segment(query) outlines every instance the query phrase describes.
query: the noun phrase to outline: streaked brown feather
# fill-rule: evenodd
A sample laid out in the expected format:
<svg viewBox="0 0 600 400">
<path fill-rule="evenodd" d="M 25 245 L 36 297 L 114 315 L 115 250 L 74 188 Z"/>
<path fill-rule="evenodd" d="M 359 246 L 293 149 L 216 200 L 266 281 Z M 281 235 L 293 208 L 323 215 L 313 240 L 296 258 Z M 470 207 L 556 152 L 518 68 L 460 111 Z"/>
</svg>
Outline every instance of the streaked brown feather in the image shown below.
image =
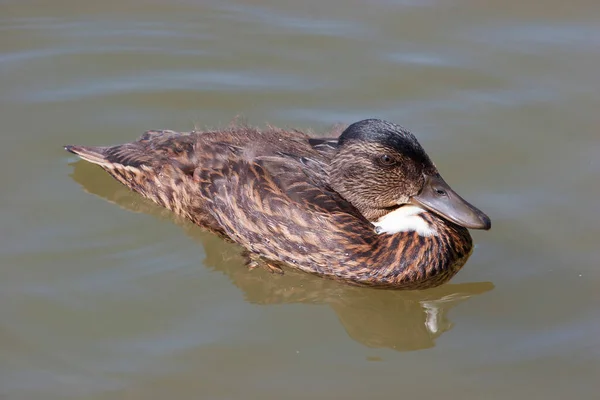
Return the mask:
<svg viewBox="0 0 600 400">
<path fill-rule="evenodd" d="M 329 165 L 337 150 L 337 139 L 315 139 L 297 131 L 285 131 L 273 128 L 262 131 L 248 127 L 234 127 L 221 131 L 195 132 L 184 134 L 172 131 L 147 131 L 135 142 L 109 147 L 66 146 L 66 149 L 103 168 L 123 184 L 171 210 L 240 244 L 250 251 L 267 259 L 285 263 L 303 271 L 366 286 L 394 288 L 424 288 L 436 286 L 450 279 L 465 263 L 472 249 L 471 239 L 467 230 L 427 213 L 422 215 L 440 232 L 438 236 L 422 237 L 413 232 L 403 232 L 392 235 L 376 235 L 368 218 L 330 186 Z"/>
</svg>

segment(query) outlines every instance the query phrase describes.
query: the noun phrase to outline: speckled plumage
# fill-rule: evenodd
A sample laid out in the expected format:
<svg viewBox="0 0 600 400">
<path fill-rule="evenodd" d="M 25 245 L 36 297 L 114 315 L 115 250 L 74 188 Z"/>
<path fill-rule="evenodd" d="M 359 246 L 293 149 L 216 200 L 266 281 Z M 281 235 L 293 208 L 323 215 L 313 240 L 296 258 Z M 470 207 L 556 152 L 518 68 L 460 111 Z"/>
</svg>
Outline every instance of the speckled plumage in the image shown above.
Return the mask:
<svg viewBox="0 0 600 400">
<path fill-rule="evenodd" d="M 437 286 L 449 280 L 466 262 L 472 250 L 472 242 L 468 230 L 430 212 L 419 215 L 437 231 L 436 235 L 424 237 L 415 232 L 401 232 L 393 234 L 376 234 L 372 222 L 397 207 L 422 187 L 422 172 L 438 172 L 412 134 L 402 131 L 398 137 L 386 135 L 386 125 L 377 125 L 382 137 L 364 138 L 347 130 L 340 139 L 315 139 L 301 132 L 271 128 L 263 130 L 238 126 L 216 131 L 181 133 L 170 131 L 147 131 L 138 141 L 111 147 L 65 146 L 68 150 L 100 166 L 119 181 L 133 190 L 184 217 L 240 244 L 250 252 L 277 263 L 283 263 L 306 272 L 365 286 L 405 289 L 417 289 Z M 373 161 L 371 154 L 379 154 L 382 150 L 392 155 L 394 163 L 390 166 Z M 399 126 L 390 124 L 391 128 L 398 130 Z"/>
</svg>

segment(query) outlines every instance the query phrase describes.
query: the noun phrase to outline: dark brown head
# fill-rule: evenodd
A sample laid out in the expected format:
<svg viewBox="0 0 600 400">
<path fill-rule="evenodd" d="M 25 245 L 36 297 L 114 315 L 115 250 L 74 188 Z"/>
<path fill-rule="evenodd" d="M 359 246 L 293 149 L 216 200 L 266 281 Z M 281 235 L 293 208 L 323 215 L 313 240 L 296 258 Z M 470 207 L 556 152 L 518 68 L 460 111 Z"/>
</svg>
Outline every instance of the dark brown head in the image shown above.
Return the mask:
<svg viewBox="0 0 600 400">
<path fill-rule="evenodd" d="M 334 157 L 330 165 L 329 175 L 332 187 L 359 210 L 368 219 L 373 221 L 402 205 L 409 204 L 417 205 L 459 225 L 474 229 L 490 229 L 490 218 L 456 194 L 442 178 L 431 160 L 412 133 L 393 123 L 375 119 L 368 119 L 351 124 L 341 135 L 338 140 L 338 152 Z"/>
</svg>

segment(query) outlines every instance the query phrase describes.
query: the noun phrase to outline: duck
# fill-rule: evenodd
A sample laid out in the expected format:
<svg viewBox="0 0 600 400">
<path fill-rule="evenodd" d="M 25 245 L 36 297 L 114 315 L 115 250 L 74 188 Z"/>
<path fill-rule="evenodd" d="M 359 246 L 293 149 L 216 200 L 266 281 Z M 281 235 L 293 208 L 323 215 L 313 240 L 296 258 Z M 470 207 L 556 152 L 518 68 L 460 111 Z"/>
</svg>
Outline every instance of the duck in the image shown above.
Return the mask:
<svg viewBox="0 0 600 400">
<path fill-rule="evenodd" d="M 235 124 L 222 129 L 184 132 L 169 130 L 148 130 L 136 141 L 114 146 L 63 146 L 66 150 L 89 162 L 96 164 L 125 186 L 190 221 L 240 245 L 247 255 L 250 269 L 260 265 L 273 272 L 283 273 L 283 268 L 291 268 L 349 284 L 376 288 L 418 290 L 436 287 L 450 280 L 465 265 L 473 250 L 473 242 L 468 229 L 491 229 L 490 218 L 455 192 L 443 178 L 413 133 L 397 124 L 379 119 L 366 119 L 351 124 L 336 137 L 318 137 L 302 131 L 269 126 L 263 129 Z"/>
</svg>

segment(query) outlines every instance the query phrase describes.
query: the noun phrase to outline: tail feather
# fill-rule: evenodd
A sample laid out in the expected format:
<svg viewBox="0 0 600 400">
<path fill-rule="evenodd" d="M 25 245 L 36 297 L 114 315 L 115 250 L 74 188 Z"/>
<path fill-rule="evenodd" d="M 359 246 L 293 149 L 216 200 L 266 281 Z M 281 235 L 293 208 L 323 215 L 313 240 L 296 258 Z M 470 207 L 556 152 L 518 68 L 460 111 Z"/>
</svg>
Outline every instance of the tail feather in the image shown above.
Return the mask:
<svg viewBox="0 0 600 400">
<path fill-rule="evenodd" d="M 100 165 L 106 166 L 111 164 L 107 159 L 105 153 L 106 147 L 77 146 L 75 145 L 65 145 L 64 149 L 72 153 L 77 155 L 81 158 L 89 162 Z"/>
</svg>

